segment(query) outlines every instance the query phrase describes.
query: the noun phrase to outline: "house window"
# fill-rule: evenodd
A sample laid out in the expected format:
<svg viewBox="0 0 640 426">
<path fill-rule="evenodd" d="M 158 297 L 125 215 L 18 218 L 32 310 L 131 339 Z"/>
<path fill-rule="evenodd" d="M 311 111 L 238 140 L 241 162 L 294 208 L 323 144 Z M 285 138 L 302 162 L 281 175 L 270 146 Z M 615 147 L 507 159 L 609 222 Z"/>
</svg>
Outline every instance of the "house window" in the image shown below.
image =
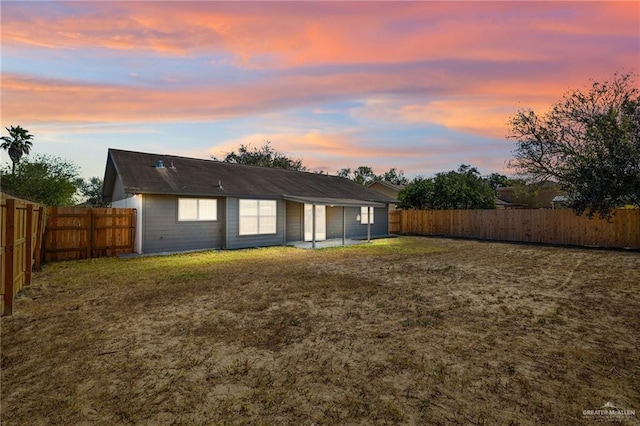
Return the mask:
<svg viewBox="0 0 640 426">
<path fill-rule="evenodd" d="M 374 222 L 374 208 L 372 207 L 361 207 L 360 218 L 360 223 L 363 224 L 373 224 Z"/>
<path fill-rule="evenodd" d="M 277 202 L 274 200 L 239 200 L 239 235 L 276 234 L 277 215 L 276 210 Z"/>
<path fill-rule="evenodd" d="M 213 221 L 217 220 L 217 200 L 213 199 L 178 198 L 178 221 Z"/>
</svg>

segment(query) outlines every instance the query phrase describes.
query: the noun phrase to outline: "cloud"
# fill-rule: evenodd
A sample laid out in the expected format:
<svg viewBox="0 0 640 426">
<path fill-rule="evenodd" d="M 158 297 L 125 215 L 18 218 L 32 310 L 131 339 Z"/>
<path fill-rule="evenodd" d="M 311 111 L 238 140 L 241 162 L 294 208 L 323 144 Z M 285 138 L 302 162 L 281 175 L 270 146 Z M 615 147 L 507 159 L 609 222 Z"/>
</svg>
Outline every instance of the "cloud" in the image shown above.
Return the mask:
<svg viewBox="0 0 640 426">
<path fill-rule="evenodd" d="M 505 168 L 504 159 L 509 150 L 506 142 L 480 138 L 462 137 L 454 132 L 444 131 L 440 136 L 427 138 L 416 136 L 391 141 L 388 137 L 366 129 L 346 128 L 339 131 L 325 132 L 315 129 L 306 129 L 303 123 L 299 128 L 292 126 L 285 132 L 254 132 L 210 146 L 206 149 L 212 156 L 220 158 L 228 152 L 234 151 L 242 144 L 258 148 L 266 141 L 270 141 L 274 149 L 290 157 L 303 159 L 303 163 L 312 170 L 322 170 L 334 175 L 341 168 L 353 168 L 363 165 L 372 166 L 375 172 L 381 173 L 392 168 L 403 170 L 409 175 L 430 174 L 440 171 L 456 169 L 463 161 L 488 170 L 501 170 Z M 460 156 L 461 151 L 465 151 L 467 157 L 463 160 Z"/>
<path fill-rule="evenodd" d="M 101 48 L 111 50 L 130 50 L 172 56 L 188 56 L 226 52 L 241 65 L 249 66 L 268 57 L 270 67 L 293 67 L 323 64 L 394 63 L 431 60 L 435 58 L 493 60 L 556 59 L 559 52 L 547 49 L 577 36 L 612 35 L 630 38 L 637 37 L 637 6 L 633 2 L 592 3 L 587 6 L 542 2 L 518 3 L 498 2 L 411 2 L 405 3 L 371 2 L 352 4 L 341 2 L 304 2 L 296 3 L 252 2 L 251 7 L 233 2 L 101 2 L 93 3 L 73 2 L 33 8 L 15 2 L 3 7 L 3 45 L 63 49 Z"/>
<path fill-rule="evenodd" d="M 460 162 L 461 152 L 479 163 L 501 167 L 506 150 L 492 143 L 505 136 L 507 118 L 522 106 L 544 111 L 568 89 L 580 87 L 592 79 L 608 78 L 615 70 L 635 68 L 639 62 L 637 3 L 628 2 L 272 2 L 2 2 L 2 121 L 37 125 L 43 133 L 92 131 L 99 126 L 101 135 L 139 135 L 134 129 L 155 129 L 178 123 L 211 123 L 214 130 L 230 122 L 242 122 L 215 149 L 233 149 L 240 143 L 259 144 L 266 139 L 279 143 L 277 147 L 321 167 L 331 164 L 354 168 L 364 162 L 379 168 L 396 167 L 423 171 Z M 158 140 L 171 136 L 158 131 Z"/>
<path fill-rule="evenodd" d="M 275 132 L 253 133 L 226 141 L 209 148 L 211 155 L 221 157 L 228 152 L 235 150 L 242 144 L 257 148 L 267 141 L 271 142 L 274 149 L 289 156 L 302 158 L 327 157 L 343 158 L 358 157 L 357 151 L 363 147 L 358 144 L 357 138 L 353 139 L 353 133 L 347 130 L 340 132 L 322 132 L 317 130 L 299 129 L 292 129 L 288 132 L 275 133 Z"/>
<path fill-rule="evenodd" d="M 152 87 L 85 82 L 71 79 L 65 80 L 13 74 L 3 74 L 2 94 L 5 108 L 6 119 L 12 121 L 33 120 L 36 116 L 40 120 L 79 121 L 142 121 L 214 120 L 310 105 L 316 105 L 353 96 L 360 96 L 370 92 L 403 90 L 405 83 L 401 76 L 392 77 L 382 74 L 362 74 L 355 71 L 331 75 L 290 75 L 244 84 L 226 85 L 214 84 L 183 88 L 175 90 L 168 86 Z"/>
<path fill-rule="evenodd" d="M 490 112 L 503 113 L 502 109 L 515 106 L 520 100 L 532 106 L 548 104 L 563 91 L 559 83 L 548 83 L 520 78 L 505 80 L 502 75 L 480 78 L 469 71 L 461 68 L 459 63 L 426 63 L 378 69 L 351 68 L 309 73 L 295 71 L 272 74 L 246 82 L 223 82 L 172 77 L 170 83 L 163 77 L 164 84 L 144 85 L 84 81 L 77 79 L 60 79 L 20 74 L 3 74 L 2 86 L 5 120 L 18 122 L 27 120 L 97 122 L 183 121 L 187 120 L 198 121 L 218 120 L 303 107 L 317 108 L 323 105 L 350 99 L 401 98 L 405 104 L 389 116 L 403 115 L 405 122 L 419 122 L 417 110 L 430 107 L 434 117 L 444 118 L 444 109 L 453 111 L 457 106 L 465 109 L 464 113 L 482 112 L 477 121 L 485 122 Z M 497 114 L 490 122 L 497 123 Z M 466 102 L 455 99 L 459 97 L 466 98 Z"/>
</svg>

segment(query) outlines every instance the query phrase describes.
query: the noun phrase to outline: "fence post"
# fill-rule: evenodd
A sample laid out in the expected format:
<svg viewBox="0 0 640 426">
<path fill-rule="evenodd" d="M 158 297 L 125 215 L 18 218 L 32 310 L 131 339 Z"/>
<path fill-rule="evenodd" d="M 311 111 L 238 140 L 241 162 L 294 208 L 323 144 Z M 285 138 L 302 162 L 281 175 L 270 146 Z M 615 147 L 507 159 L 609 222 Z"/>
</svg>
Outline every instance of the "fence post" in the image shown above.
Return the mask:
<svg viewBox="0 0 640 426">
<path fill-rule="evenodd" d="M 24 252 L 25 258 L 25 285 L 30 285 L 32 277 L 33 257 L 33 218 L 34 206 L 32 203 L 28 203 L 26 207 L 26 221 L 25 244 L 25 248 Z"/>
<path fill-rule="evenodd" d="M 117 243 L 116 245 L 117 239 L 118 230 L 117 226 L 119 225 L 118 213 L 119 209 L 112 209 L 111 214 L 112 212 L 112 220 L 111 224 L 113 227 L 111 230 L 111 235 L 110 246 L 107 252 L 107 256 L 115 256 L 117 249 L 113 247 L 118 245 Z"/>
<path fill-rule="evenodd" d="M 47 221 L 45 226 L 45 230 L 43 238 L 43 244 L 44 248 L 43 253 L 44 261 L 56 261 L 57 237 L 56 239 L 57 230 L 53 229 L 57 224 L 57 215 L 58 207 L 47 207 Z M 50 244 L 46 243 L 50 240 Z"/>
<path fill-rule="evenodd" d="M 13 315 L 13 309 L 15 270 L 14 264 L 15 244 L 15 226 L 16 200 L 11 198 L 6 198 L 6 236 L 5 259 L 5 264 L 3 265 L 5 276 L 4 311 L 4 315 Z"/>
<path fill-rule="evenodd" d="M 42 247 L 44 236 L 44 216 L 47 209 L 42 205 L 40 205 L 38 211 L 39 212 L 37 220 L 36 231 L 36 240 L 34 250 L 34 270 L 39 271 L 41 270 L 42 252 Z"/>
<path fill-rule="evenodd" d="M 87 245 L 87 259 L 91 259 L 93 250 L 93 240 L 94 228 L 92 210 L 91 208 L 87 208 L 87 231 L 88 235 L 87 236 L 88 240 Z"/>
</svg>

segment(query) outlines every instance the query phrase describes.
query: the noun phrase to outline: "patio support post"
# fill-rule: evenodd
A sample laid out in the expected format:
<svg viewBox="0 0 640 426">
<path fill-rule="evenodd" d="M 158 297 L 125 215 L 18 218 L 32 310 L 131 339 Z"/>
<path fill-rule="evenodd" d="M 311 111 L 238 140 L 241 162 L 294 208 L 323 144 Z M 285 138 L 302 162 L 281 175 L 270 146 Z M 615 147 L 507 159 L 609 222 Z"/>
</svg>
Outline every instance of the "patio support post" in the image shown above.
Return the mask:
<svg viewBox="0 0 640 426">
<path fill-rule="evenodd" d="M 287 241 L 287 214 L 286 216 L 287 208 L 287 201 L 285 200 L 283 200 L 283 205 L 284 203 L 283 210 L 284 221 L 283 234 L 283 244 L 286 245 Z"/>
<path fill-rule="evenodd" d="M 316 249 L 316 205 L 312 203 L 312 248 Z"/>
<path fill-rule="evenodd" d="M 342 245 L 345 246 L 346 242 L 346 208 L 344 205 L 342 208 Z"/>
<path fill-rule="evenodd" d="M 368 211 L 367 230 L 367 242 L 370 242 L 371 230 L 371 218 L 372 208 L 374 207 L 367 207 Z"/>
</svg>

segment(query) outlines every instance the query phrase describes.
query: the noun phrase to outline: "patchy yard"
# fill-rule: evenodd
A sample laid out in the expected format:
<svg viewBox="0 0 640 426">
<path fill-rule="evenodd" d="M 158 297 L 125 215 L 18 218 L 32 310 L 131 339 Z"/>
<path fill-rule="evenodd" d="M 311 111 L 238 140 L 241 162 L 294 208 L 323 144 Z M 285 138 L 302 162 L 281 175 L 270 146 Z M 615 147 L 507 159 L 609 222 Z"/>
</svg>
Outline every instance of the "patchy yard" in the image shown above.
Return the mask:
<svg viewBox="0 0 640 426">
<path fill-rule="evenodd" d="M 129 259 L 105 259 L 50 264 L 34 277 L 35 284 L 21 295 L 14 316 L 2 318 L 2 425 L 75 424 L 381 424 L 596 424 L 596 420 L 583 417 L 583 410 L 599 410 L 607 403 L 637 412 L 625 422 L 637 424 L 640 417 L 640 253 L 548 247 L 425 238 L 397 238 L 361 246 L 310 251 L 291 248 L 276 248 Z"/>
</svg>

